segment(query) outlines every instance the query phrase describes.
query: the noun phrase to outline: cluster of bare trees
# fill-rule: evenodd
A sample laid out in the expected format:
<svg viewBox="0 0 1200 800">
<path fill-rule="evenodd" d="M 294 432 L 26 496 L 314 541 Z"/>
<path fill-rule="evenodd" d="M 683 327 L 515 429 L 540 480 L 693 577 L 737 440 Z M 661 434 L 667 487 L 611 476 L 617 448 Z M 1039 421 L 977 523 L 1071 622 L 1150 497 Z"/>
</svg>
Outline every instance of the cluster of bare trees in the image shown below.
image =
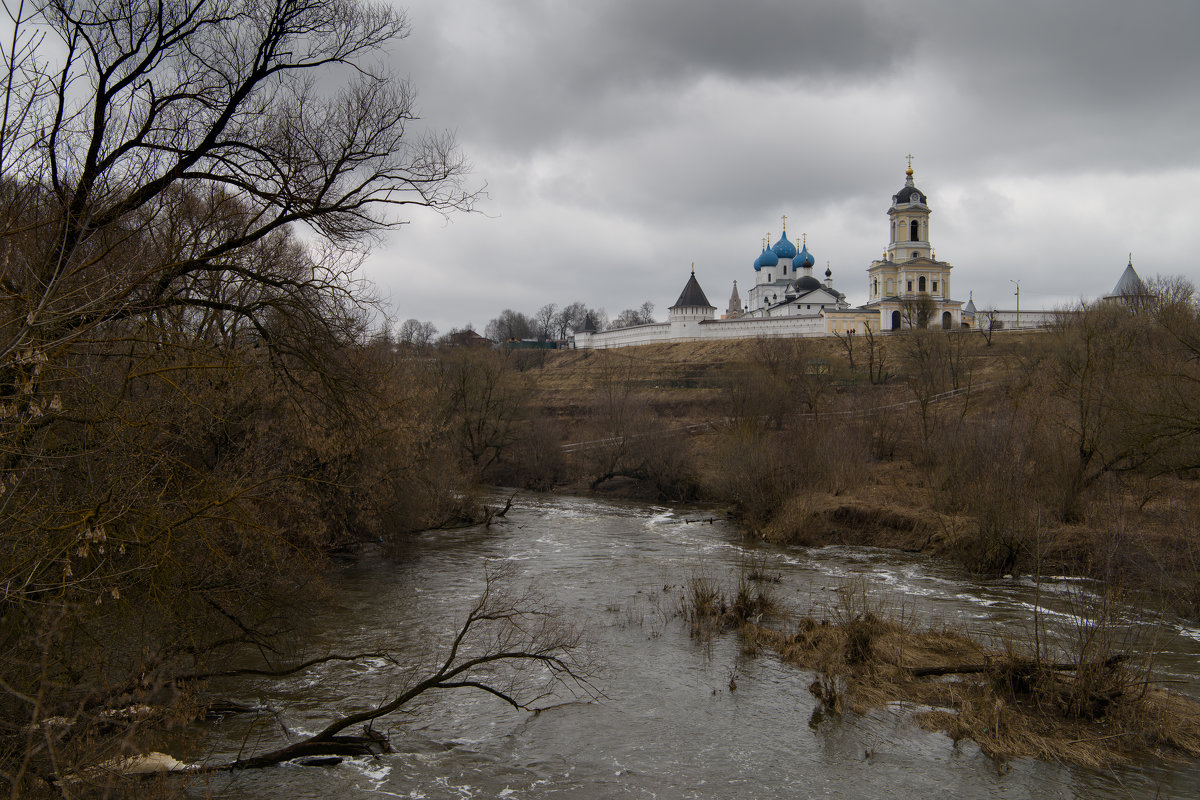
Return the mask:
<svg viewBox="0 0 1200 800">
<path fill-rule="evenodd" d="M 648 301 L 638 308 L 625 310 L 610 322 L 603 309 L 593 309 L 577 301 L 560 307 L 553 303 L 544 305 L 535 313 L 531 315 L 509 309 L 505 309 L 485 326 L 484 335 L 493 341 L 500 342 L 525 339 L 564 340 L 574 333 L 583 329 L 589 319 L 597 330 L 621 328 L 654 322 L 654 304 Z"/>
<path fill-rule="evenodd" d="M 0 51 L 6 67 L 0 123 L 0 785 L 17 797 L 35 780 L 74 769 L 136 736 L 137 719 L 113 715 L 114 704 L 171 700 L 174 675 L 198 672 L 201 661 L 272 652 L 269 632 L 287 629 L 271 601 L 312 577 L 306 567 L 328 548 L 394 524 L 427 525 L 449 500 L 443 423 L 420 412 L 436 403 L 438 384 L 417 366 L 394 362 L 387 349 L 364 346 L 373 303 L 355 271 L 363 246 L 405 206 L 447 211 L 471 207 L 462 158 L 447 134 L 417 132 L 411 86 L 375 67 L 379 54 L 409 32 L 405 16 L 386 5 L 348 0 L 187 0 L 173 3 L 50 1 L 6 4 L 12 27 Z"/>
<path fill-rule="evenodd" d="M 1130 537 L 1124 532 L 1127 518 L 1146 513 L 1156 497 L 1182 491 L 1200 458 L 1200 374 L 1197 369 L 1200 340 L 1200 309 L 1191 286 L 1179 279 L 1155 279 L 1148 294 L 1133 304 L 1104 301 L 1063 310 L 1047 332 L 988 342 L 988 336 L 944 341 L 938 347 L 915 336 L 900 339 L 904 372 L 916 401 L 916 430 L 921 431 L 918 461 L 935 491 L 940 511 L 968 515 L 976 524 L 971 535 L 958 538 L 966 563 L 985 572 L 1009 572 L 1051 558 L 1104 580 L 1115 589 L 1130 584 L 1180 598 L 1178 608 L 1195 612 L 1195 594 L 1184 588 L 1195 583 L 1197 559 L 1184 562 L 1167 553 L 1200 553 L 1194 519 L 1168 505 L 1148 521 L 1174 520 L 1159 536 Z M 974 368 L 970 341 L 985 345 L 991 374 L 988 383 L 950 403 L 926 402 L 938 392 L 972 385 Z M 1081 525 L 1092 542 L 1083 548 L 1053 532 Z"/>
<path fill-rule="evenodd" d="M 1191 286 L 1179 279 L 1157 279 L 1135 303 L 1100 302 L 1064 310 L 1051 330 L 995 340 L 968 331 L 929 329 L 917 303 L 908 311 L 912 324 L 891 335 L 839 334 L 840 364 L 829 363 L 829 348 L 807 340 L 762 341 L 729 387 L 728 426 L 719 438 L 703 484 L 715 499 L 731 501 L 750 528 L 801 537 L 813 493 L 839 493 L 873 471 L 872 461 L 908 461 L 921 480 L 915 496 L 931 491 L 933 510 L 957 521 L 939 534 L 966 566 L 990 574 L 1031 568 L 1052 556 L 1060 567 L 1172 594 L 1186 611 L 1200 608 L 1193 587 L 1200 572 L 1200 535 L 1192 515 L 1173 503 L 1154 513 L 1174 521 L 1154 537 L 1129 537 L 1127 520 L 1181 491 L 1200 462 L 1200 305 Z M 1078 526 L 1103 539 L 1095 548 L 1083 543 Z"/>
<path fill-rule="evenodd" d="M 409 318 L 399 325 L 395 333 L 396 341 L 405 345 L 416 348 L 425 348 L 434 342 L 438 332 L 436 327 L 431 322 L 418 320 L 414 318 Z"/>
</svg>

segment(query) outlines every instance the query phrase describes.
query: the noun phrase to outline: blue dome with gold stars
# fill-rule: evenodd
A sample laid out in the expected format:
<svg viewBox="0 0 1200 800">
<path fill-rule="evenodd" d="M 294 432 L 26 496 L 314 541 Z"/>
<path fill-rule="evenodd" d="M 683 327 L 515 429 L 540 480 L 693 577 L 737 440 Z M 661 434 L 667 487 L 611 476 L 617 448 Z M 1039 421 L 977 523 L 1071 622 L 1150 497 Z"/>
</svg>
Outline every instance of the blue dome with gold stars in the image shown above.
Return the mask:
<svg viewBox="0 0 1200 800">
<path fill-rule="evenodd" d="M 797 250 L 795 246 L 786 236 L 786 232 L 783 232 L 780 239 L 772 248 L 773 253 L 779 258 L 795 258 L 797 254 Z"/>
<path fill-rule="evenodd" d="M 755 270 L 758 271 L 764 267 L 773 267 L 778 266 L 779 258 L 771 248 L 764 247 L 763 251 L 754 263 Z"/>
</svg>

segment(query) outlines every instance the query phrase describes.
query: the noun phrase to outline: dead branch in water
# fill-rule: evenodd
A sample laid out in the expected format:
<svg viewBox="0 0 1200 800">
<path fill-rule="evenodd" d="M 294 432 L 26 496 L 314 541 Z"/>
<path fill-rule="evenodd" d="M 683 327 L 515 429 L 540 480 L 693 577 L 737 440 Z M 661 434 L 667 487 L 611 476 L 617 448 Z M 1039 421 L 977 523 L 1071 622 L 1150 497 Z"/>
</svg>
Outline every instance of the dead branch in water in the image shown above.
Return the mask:
<svg viewBox="0 0 1200 800">
<path fill-rule="evenodd" d="M 204 765 L 199 768 L 207 772 L 265 767 L 298 758 L 329 755 L 362 755 L 387 751 L 387 739 L 371 729 L 371 722 L 396 712 L 429 691 L 449 689 L 476 689 L 497 697 L 515 709 L 534 711 L 537 702 L 549 696 L 554 686 L 564 686 L 573 693 L 596 697 L 601 694 L 590 681 L 582 633 L 558 617 L 532 590 L 514 594 L 504 585 L 511 576 L 511 568 L 488 572 L 482 594 L 456 632 L 445 657 L 433 671 L 380 705 L 339 717 L 317 733 L 302 740 L 271 751 L 217 765 Z M 361 736 L 343 735 L 348 728 L 362 725 L 365 732 Z M 511 669 L 497 671 L 497 666 Z"/>
</svg>

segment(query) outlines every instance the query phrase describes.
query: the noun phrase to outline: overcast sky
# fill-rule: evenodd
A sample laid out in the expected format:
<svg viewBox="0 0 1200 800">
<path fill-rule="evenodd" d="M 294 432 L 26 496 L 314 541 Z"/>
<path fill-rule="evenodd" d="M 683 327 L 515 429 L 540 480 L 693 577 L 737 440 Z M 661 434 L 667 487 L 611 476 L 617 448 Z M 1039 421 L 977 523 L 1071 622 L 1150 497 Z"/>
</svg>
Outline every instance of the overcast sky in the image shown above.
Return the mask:
<svg viewBox="0 0 1200 800">
<path fill-rule="evenodd" d="M 710 300 L 723 312 L 735 279 L 745 298 L 764 234 L 777 241 L 784 213 L 790 239 L 805 234 L 820 271 L 830 265 L 836 287 L 855 305 L 867 301 L 866 267 L 887 246 L 887 210 L 912 152 L 916 185 L 930 197 L 932 243 L 939 259 L 952 262 L 954 299 L 1012 309 L 1015 280 L 1020 280 L 1022 308 L 1050 307 L 1110 292 L 1131 252 L 1141 277 L 1178 274 L 1200 283 L 1200 86 L 1200 2 L 1155 0 L 908 0 L 903 4 L 874 0 L 599 0 L 595 2 L 415 0 L 406 3 L 413 34 L 395 49 L 395 70 L 413 79 L 424 123 L 454 132 L 487 196 L 472 215 L 412 214 L 410 224 L 388 234 L 365 265 L 396 319 L 431 320 L 442 332 L 471 323 L 479 330 L 505 307 L 530 313 L 547 303 L 583 302 L 614 315 L 649 299 L 661 320 L 682 289 L 692 264 Z"/>
</svg>

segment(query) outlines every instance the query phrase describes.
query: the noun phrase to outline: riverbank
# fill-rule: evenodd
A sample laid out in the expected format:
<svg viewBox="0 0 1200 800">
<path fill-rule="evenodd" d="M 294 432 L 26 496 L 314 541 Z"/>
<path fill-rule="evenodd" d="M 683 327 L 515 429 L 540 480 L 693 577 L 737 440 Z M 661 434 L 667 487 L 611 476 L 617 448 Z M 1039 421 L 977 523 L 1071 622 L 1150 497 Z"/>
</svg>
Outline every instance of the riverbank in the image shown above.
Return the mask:
<svg viewBox="0 0 1200 800">
<path fill-rule="evenodd" d="M 974 741 L 984 753 L 1002 762 L 1026 757 L 1096 769 L 1157 759 L 1175 760 L 1200 756 L 1200 703 L 1153 682 L 1140 666 L 1128 665 L 1125 655 L 1115 653 L 1103 659 L 1059 662 L 986 649 L 978 640 L 953 629 L 921 630 L 906 622 L 863 612 L 831 624 L 808 615 L 784 631 L 749 624 L 741 633 L 754 646 L 771 650 L 787 663 L 818 673 L 810 690 L 820 702 L 822 713 L 863 712 L 897 703 L 914 710 L 913 721 L 927 730 L 944 732 L 954 740 Z"/>
<path fill-rule="evenodd" d="M 708 575 L 694 577 L 685 585 L 682 610 L 693 636 L 708 640 L 733 630 L 745 653 L 773 652 L 785 663 L 815 675 L 808 689 L 817 701 L 810 727 L 848 712 L 860 717 L 882 707 L 901 711 L 924 729 L 973 742 L 1000 763 L 1024 757 L 1094 769 L 1200 757 L 1200 702 L 1165 685 L 1154 671 L 1153 645 L 1120 621 L 1121 611 L 1107 599 L 1081 590 L 1073 600 L 1075 619 L 1064 628 L 1046 623 L 1046 609 L 1037 609 L 1024 636 L 993 629 L 968 628 L 959 621 L 934 623 L 918 620 L 912 609 L 896 611 L 861 578 L 838 585 L 832 599 L 814 603 L 802 612 L 790 607 L 772 590 L 781 577 L 758 563 L 745 564 L 724 584 Z"/>
<path fill-rule="evenodd" d="M 562 620 L 583 625 L 603 663 L 594 676 L 604 699 L 581 703 L 557 694 L 542 701 L 548 709 L 533 715 L 514 711 L 492 695 L 467 689 L 438 693 L 419 712 L 379 722 L 395 752 L 326 769 L 292 767 L 215 775 L 195 793 L 216 797 L 332 797 L 353 793 L 440 798 L 514 796 L 532 798 L 593 795 L 725 798 L 747 794 L 770 800 L 824 794 L 859 800 L 900 792 L 939 798 L 951 787 L 959 796 L 1123 799 L 1194 796 L 1198 788 L 1194 761 L 1084 770 L 1053 761 L 1018 758 L 999 764 L 965 737 L 957 742 L 914 724 L 915 705 L 899 702 L 856 710 L 856 694 L 844 691 L 843 714 L 831 713 L 810 690 L 818 671 L 793 665 L 736 635 L 696 638 L 678 612 L 692 576 L 706 576 L 730 593 L 746 567 L 757 569 L 780 610 L 794 611 L 792 634 L 810 608 L 819 628 L 824 609 L 838 609 L 842 585 L 860 585 L 873 600 L 918 628 L 940 629 L 946 619 L 976 629 L 1026 634 L 1039 590 L 1028 581 L 977 578 L 917 554 L 848 547 L 791 548 L 740 535 L 734 524 L 701 509 L 532 492 L 519 494 L 507 516 L 484 527 L 417 533 L 398 559 L 372 550 L 371 557 L 342 563 L 329 580 L 335 602 L 304 619 L 301 632 L 316 653 L 390 650 L 397 660 L 323 665 L 313 672 L 265 681 L 251 677 L 221 683 L 226 696 L 252 697 L 264 711 L 215 723 L 193 747 L 211 760 L 230 759 L 252 742 L 261 748 L 295 731 L 320 730 L 332 718 L 389 693 L 416 661 L 439 663 L 464 614 L 485 587 L 483 563 L 515 564 L 519 587 L 533 585 Z M 1156 673 L 1177 688 L 1198 686 L 1195 631 L 1166 628 L 1157 640 L 1173 654 L 1156 662 Z M 1064 635 L 1074 581 L 1047 581 L 1041 593 L 1046 635 Z M 167 751 L 187 761 L 196 753 Z M 889 652 L 880 638 L 871 649 Z M 765 613 L 762 627 L 775 627 Z"/>
<path fill-rule="evenodd" d="M 544 430 L 555 431 L 560 450 L 535 485 L 612 497 L 711 503 L 728 509 L 748 534 L 774 541 L 806 545 L 857 544 L 924 552 L 947 558 L 978 574 L 1070 574 L 1102 580 L 1150 607 L 1200 618 L 1200 488 L 1185 451 L 1152 438 L 1149 426 L 1127 409 L 1121 384 L 1093 346 L 1092 371 L 1109 377 L 1090 381 L 1076 370 L 1081 331 L 1064 330 L 994 335 L 990 344 L 978 332 L 922 332 L 849 343 L 837 339 L 700 343 L 552 354 L 527 373 L 533 387 L 530 402 Z"/>
</svg>

